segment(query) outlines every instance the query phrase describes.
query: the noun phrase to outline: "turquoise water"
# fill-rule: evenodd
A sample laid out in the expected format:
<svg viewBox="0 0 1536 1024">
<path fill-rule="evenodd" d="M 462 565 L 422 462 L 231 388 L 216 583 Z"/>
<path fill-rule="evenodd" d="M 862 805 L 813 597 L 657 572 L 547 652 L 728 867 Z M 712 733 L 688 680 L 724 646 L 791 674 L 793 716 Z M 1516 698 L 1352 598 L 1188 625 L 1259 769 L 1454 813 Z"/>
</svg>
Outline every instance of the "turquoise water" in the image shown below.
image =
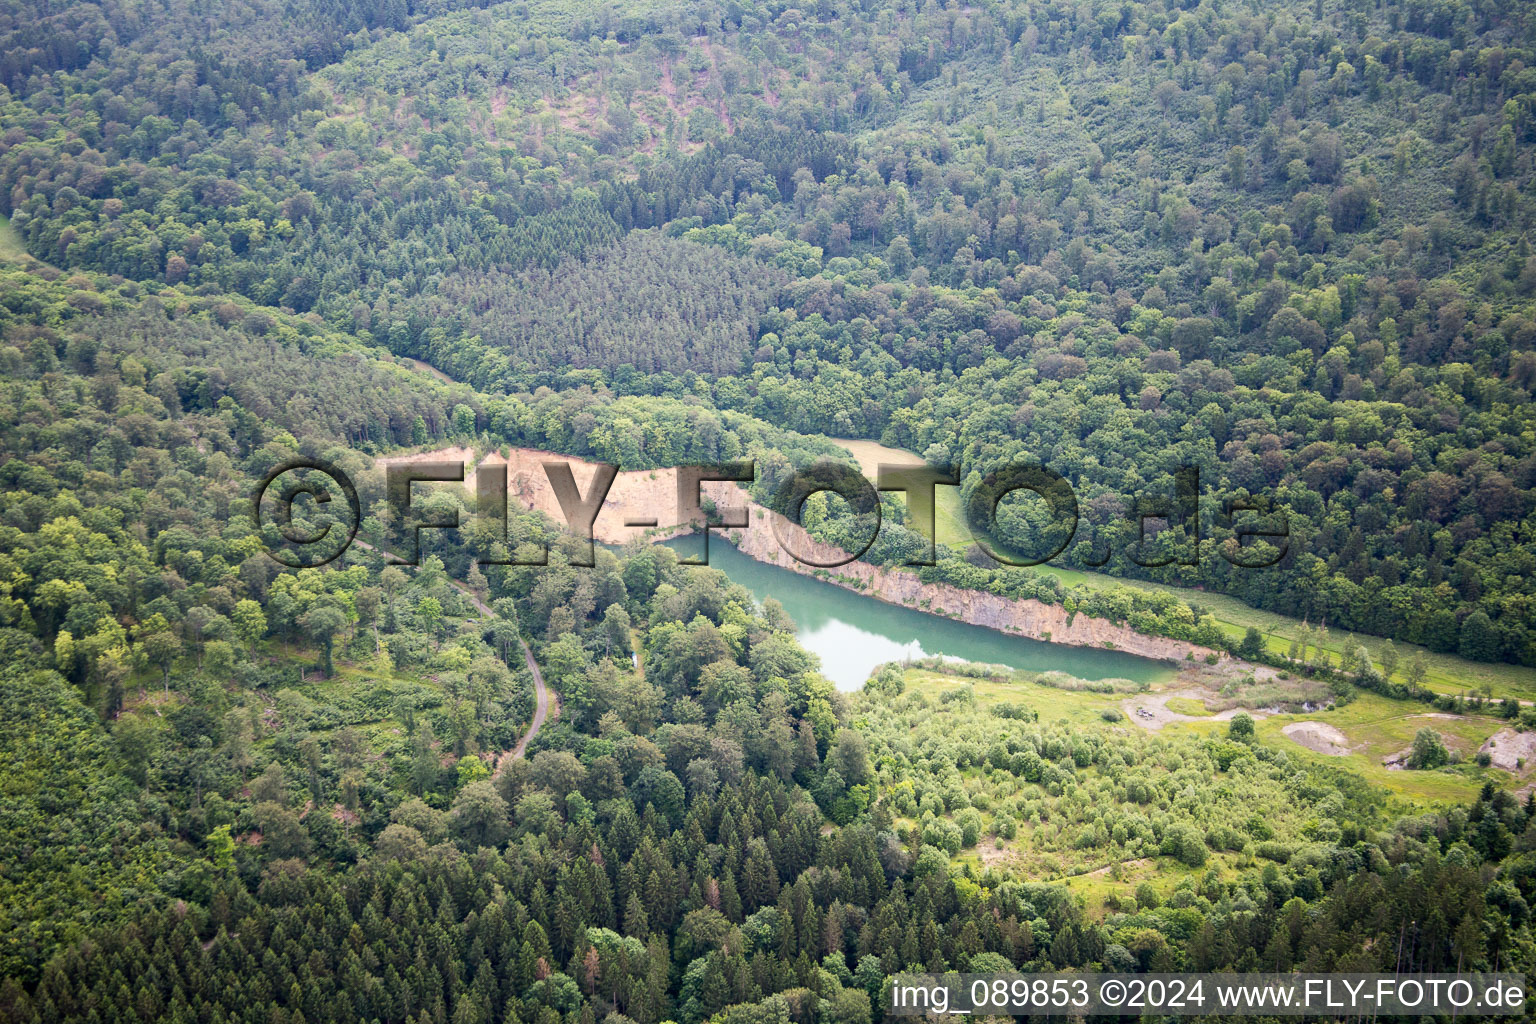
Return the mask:
<svg viewBox="0 0 1536 1024">
<path fill-rule="evenodd" d="M 1057 670 L 1085 679 L 1123 678 L 1151 683 L 1170 674 L 1167 664 L 1116 651 L 1060 645 L 1018 637 L 866 597 L 833 584 L 752 559 L 716 537 L 709 546 L 709 563 L 752 592 L 759 602 L 769 597 L 777 599 L 796 623 L 801 644 L 821 659 L 822 672 L 841 690 L 859 690 L 875 666 L 890 661 L 935 656 L 1003 665 L 1033 671 Z M 697 542 L 678 542 L 678 551 L 697 556 Z"/>
</svg>

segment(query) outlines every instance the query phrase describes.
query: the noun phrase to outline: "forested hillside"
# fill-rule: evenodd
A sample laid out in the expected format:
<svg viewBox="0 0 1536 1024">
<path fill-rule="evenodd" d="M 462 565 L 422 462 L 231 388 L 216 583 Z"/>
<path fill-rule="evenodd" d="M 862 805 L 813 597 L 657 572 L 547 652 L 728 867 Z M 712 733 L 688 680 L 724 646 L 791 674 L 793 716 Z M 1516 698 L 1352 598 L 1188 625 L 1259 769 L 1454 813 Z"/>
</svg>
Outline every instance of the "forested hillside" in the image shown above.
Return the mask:
<svg viewBox="0 0 1536 1024">
<path fill-rule="evenodd" d="M 334 460 L 360 481 L 367 539 L 383 539 L 382 480 L 363 449 L 467 440 L 477 420 L 565 425 L 589 409 L 682 444 L 713 422 L 719 452 L 796 450 L 794 437 L 680 402 L 633 405 L 581 393 L 491 397 L 405 370 L 300 316 L 226 309 L 236 303 L 36 270 L 10 272 L 5 346 L 3 691 L 7 849 L 19 851 L 1 881 L 0 1014 L 10 1020 L 440 1020 L 569 1022 L 868 1021 L 879 1017 L 885 976 L 899 969 L 1157 969 L 1524 967 L 1529 958 L 1532 806 L 1488 785 L 1472 804 L 1415 810 L 1350 774 L 1266 743 L 1235 721 L 1221 737 L 1137 740 L 1117 714 L 1058 718 L 1071 679 L 1013 684 L 1005 700 L 978 705 L 963 676 L 937 694 L 912 690 L 894 666 L 851 702 L 821 678 L 776 602 L 760 607 L 715 570 L 684 568 L 665 547 L 599 553 L 594 569 L 572 567 L 551 523 L 516 514 L 507 545 L 555 541 L 549 568 L 473 567 L 472 556 L 505 557 L 492 535 L 428 531 L 422 568 L 402 571 L 361 547 L 325 569 L 285 570 L 268 558 L 248 516 L 250 480 L 300 451 Z M 527 639 L 562 705 L 522 760 L 508 758 L 533 709 L 520 641 Z M 1111 871 L 1090 908 L 1063 882 L 1096 876 Z M 423 500 L 429 516 L 468 501 L 448 487 Z M 491 598 L 495 617 L 476 614 L 453 578 Z M 1390 940 L 1413 930 L 1407 960 Z"/>
<path fill-rule="evenodd" d="M 1536 666 L 1536 256 L 1530 249 L 1536 120 L 1536 12 L 1529 3 L 912 2 L 382 3 L 0 3 L 0 538 L 0 1021 L 872 1024 L 894 971 L 1535 970 L 1536 817 L 1525 754 L 1536 710 L 1423 690 L 1425 663 L 1386 644 L 1322 656 L 1325 629 L 1397 638 L 1483 662 Z M 1048 605 L 1247 658 L 1222 685 L 1223 710 L 1160 693 L 1168 731 L 1129 718 L 1140 687 L 939 662 L 884 666 L 858 695 L 837 692 L 781 607 L 659 545 L 583 551 L 549 518 L 513 507 L 505 537 L 471 517 L 471 490 L 417 486 L 416 510 L 466 524 L 425 533 L 418 567 L 385 559 L 398 535 L 379 457 L 535 448 L 641 469 L 753 459 L 764 504 L 796 465 L 849 455 L 838 439 L 874 440 L 957 470 L 966 507 L 1000 466 L 1044 464 L 1075 488 L 1083 520 L 1060 565 L 1205 589 L 1306 621 L 1285 658 L 1229 634 L 1193 596 L 1077 584 L 947 544 L 919 579 Z M 253 487 L 293 458 L 324 459 L 357 481 L 360 521 L 305 498 L 295 504 L 299 533 L 339 522 L 363 541 L 324 567 L 289 569 L 269 556 L 284 530 L 253 519 Z M 1180 466 L 1200 468 L 1200 566 L 1139 564 L 1136 500 L 1171 492 Z M 1258 496 L 1290 521 L 1289 554 L 1273 569 L 1236 569 L 1223 503 Z M 1280 705 L 1373 733 L 1354 750 L 1291 740 Z M 1050 537 L 1039 506 L 1005 501 L 992 547 L 1006 555 Z M 896 566 L 922 548 L 890 495 L 870 560 Z M 804 520 L 816 536 L 856 548 L 858 522 L 818 497 Z M 1177 522 L 1152 541 L 1165 554 L 1193 542 Z M 534 733 L 544 683 L 553 712 Z"/>
<path fill-rule="evenodd" d="M 1126 575 L 1202 584 L 1266 607 L 1485 659 L 1532 663 L 1530 390 L 1536 385 L 1535 263 L 1529 248 L 1533 76 L 1526 5 L 1328 4 L 1259 9 L 1129 4 L 1095 10 L 1040 4 L 791 8 L 667 4 L 580 12 L 553 2 L 457 12 L 346 11 L 333 52 L 270 39 L 275 11 L 222 35 L 257 38 L 276 79 L 218 70 L 211 59 L 128 73 L 129 53 L 168 51 L 174 31 L 153 17 L 113 26 L 118 46 L 48 53 L 15 28 L 0 198 L 31 252 L 44 261 L 321 314 L 331 327 L 424 359 L 485 390 L 602 382 L 626 394 L 690 395 L 803 432 L 874 438 L 959 467 L 969 489 L 990 469 L 1023 458 L 1047 465 L 1077 485 L 1089 521 L 1065 559 Z M 1283 576 L 1235 570 L 1209 550 L 1200 568 L 1143 569 L 1127 557 L 1118 512 L 1181 464 L 1198 465 L 1214 498 L 1264 493 L 1290 514 L 1294 553 Z"/>
</svg>

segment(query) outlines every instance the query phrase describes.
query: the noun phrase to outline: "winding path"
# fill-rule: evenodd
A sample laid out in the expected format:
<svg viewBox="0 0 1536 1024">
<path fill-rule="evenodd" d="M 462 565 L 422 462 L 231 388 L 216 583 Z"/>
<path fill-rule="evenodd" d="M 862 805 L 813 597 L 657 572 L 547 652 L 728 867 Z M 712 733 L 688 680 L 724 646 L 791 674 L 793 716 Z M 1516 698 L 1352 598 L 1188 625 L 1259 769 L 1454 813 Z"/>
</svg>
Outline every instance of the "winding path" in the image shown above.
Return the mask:
<svg viewBox="0 0 1536 1024">
<path fill-rule="evenodd" d="M 499 772 L 504 761 L 509 758 L 515 760 L 522 758 L 530 741 L 536 736 L 548 716 L 551 702 L 550 693 L 544 681 L 540 670 L 526 642 L 519 637 L 527 666 L 531 673 L 535 684 L 536 707 L 528 730 L 509 753 L 499 760 L 496 769 Z M 558 705 L 554 711 L 558 718 Z"/>
<path fill-rule="evenodd" d="M 526 641 L 519 635 L 519 642 L 528 668 L 534 681 L 536 705 L 530 726 L 512 749 L 496 757 L 494 770 L 497 775 L 506 761 L 524 758 L 527 747 L 551 715 L 552 697 L 539 668 Z M 450 579 L 450 583 L 466 597 L 477 611 L 487 617 L 495 617 L 494 611 L 471 590 L 466 583 Z M 376 546 L 359 539 L 354 539 L 353 545 L 377 554 L 384 554 Z M 553 702 L 553 717 L 558 719 L 558 701 Z"/>
</svg>

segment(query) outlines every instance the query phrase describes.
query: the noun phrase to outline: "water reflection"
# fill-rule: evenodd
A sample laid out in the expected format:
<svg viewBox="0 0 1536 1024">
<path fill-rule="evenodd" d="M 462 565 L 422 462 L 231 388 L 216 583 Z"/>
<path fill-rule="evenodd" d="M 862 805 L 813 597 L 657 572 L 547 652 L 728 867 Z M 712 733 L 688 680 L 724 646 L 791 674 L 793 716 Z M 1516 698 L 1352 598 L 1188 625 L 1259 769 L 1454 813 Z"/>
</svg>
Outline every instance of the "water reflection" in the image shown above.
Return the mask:
<svg viewBox="0 0 1536 1024">
<path fill-rule="evenodd" d="M 1166 664 L 1116 651 L 1065 646 L 1025 639 L 865 597 L 835 585 L 751 559 L 717 538 L 709 546 L 709 563 L 752 592 L 759 602 L 769 597 L 777 599 L 796 623 L 801 644 L 821 658 L 822 671 L 841 690 L 859 689 L 875 666 L 888 661 L 937 656 L 959 660 L 996 663 L 1033 671 L 1058 670 L 1086 679 L 1124 678 L 1152 682 L 1166 677 L 1170 670 Z M 697 555 L 696 542 L 677 542 L 678 552 Z"/>
</svg>

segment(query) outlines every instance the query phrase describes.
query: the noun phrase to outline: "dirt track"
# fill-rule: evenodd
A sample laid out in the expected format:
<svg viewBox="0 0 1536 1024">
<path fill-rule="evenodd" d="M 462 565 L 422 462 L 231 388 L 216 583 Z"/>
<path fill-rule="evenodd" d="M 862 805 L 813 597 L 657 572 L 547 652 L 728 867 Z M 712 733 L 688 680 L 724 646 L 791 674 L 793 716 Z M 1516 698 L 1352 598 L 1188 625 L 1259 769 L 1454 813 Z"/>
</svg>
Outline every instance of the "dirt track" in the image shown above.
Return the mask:
<svg viewBox="0 0 1536 1024">
<path fill-rule="evenodd" d="M 497 760 L 496 769 L 498 773 L 506 759 L 517 760 L 524 756 L 528 745 L 537 734 L 545 722 L 550 709 L 551 697 L 540 670 L 526 642 L 519 638 L 526 663 L 533 677 L 535 685 L 536 706 L 529 729 L 519 740 L 512 750 Z"/>
<path fill-rule="evenodd" d="M 499 773 L 506 760 L 522 759 L 527 747 L 548 719 L 553 705 L 553 717 L 557 718 L 559 710 L 558 701 L 553 698 L 527 643 L 519 636 L 519 641 L 528 667 L 534 680 L 536 705 L 529 729 L 511 750 L 493 756 L 494 772 Z M 465 584 L 456 580 L 450 580 L 453 586 L 463 594 L 480 614 L 488 618 L 496 616 L 494 611 L 487 605 Z M 382 555 L 379 549 L 365 541 L 355 540 L 357 547 Z"/>
<path fill-rule="evenodd" d="M 1173 722 L 1227 721 L 1243 710 L 1256 720 L 1266 717 L 1263 712 L 1240 708 L 1233 708 L 1207 715 L 1190 715 L 1170 710 L 1166 706 L 1169 699 L 1180 698 L 1202 700 L 1210 698 L 1213 694 L 1197 690 L 1184 689 L 1164 692 L 1137 694 L 1122 702 L 1122 709 L 1130 721 L 1149 731 L 1156 731 Z"/>
</svg>

